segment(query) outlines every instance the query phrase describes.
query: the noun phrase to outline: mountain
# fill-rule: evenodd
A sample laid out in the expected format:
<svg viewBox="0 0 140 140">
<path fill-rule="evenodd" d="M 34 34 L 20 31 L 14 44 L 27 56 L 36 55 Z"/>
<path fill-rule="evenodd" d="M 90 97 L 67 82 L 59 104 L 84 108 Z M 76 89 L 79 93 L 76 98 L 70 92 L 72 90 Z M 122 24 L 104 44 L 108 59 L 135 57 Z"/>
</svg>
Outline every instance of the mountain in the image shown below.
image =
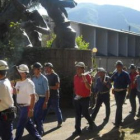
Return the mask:
<svg viewBox="0 0 140 140">
<path fill-rule="evenodd" d="M 91 3 L 79 3 L 75 8 L 66 10 L 68 11 L 69 18 L 70 20 L 84 23 L 101 26 L 105 27 L 110 28 L 121 30 L 129 30 L 129 29 L 134 32 L 140 33 L 140 12 L 132 9 L 120 6 L 108 5 L 98 5 Z"/>
</svg>

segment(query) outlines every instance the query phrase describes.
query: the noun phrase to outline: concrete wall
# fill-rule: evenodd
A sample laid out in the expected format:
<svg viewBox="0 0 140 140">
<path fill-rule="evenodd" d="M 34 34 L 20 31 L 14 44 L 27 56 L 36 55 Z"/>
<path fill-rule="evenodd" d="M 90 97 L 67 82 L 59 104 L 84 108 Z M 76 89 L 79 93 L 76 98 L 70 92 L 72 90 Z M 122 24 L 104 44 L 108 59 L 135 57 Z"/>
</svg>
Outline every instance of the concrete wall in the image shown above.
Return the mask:
<svg viewBox="0 0 140 140">
<path fill-rule="evenodd" d="M 136 55 L 135 53 L 136 57 L 140 56 L 140 38 L 138 37 L 136 37 L 135 40 L 135 47 Z"/>
<path fill-rule="evenodd" d="M 97 66 L 102 67 L 103 67 L 109 72 L 113 71 L 115 68 L 115 64 L 117 60 L 121 60 L 127 68 L 128 67 L 129 67 L 131 63 L 133 63 L 138 66 L 140 66 L 140 59 L 139 58 L 135 58 L 135 59 L 132 57 L 101 57 L 97 56 L 96 58 Z"/>
<path fill-rule="evenodd" d="M 96 44 L 96 29 L 95 28 L 91 28 L 88 26 L 80 26 L 81 30 L 81 34 L 86 42 L 89 42 L 89 47 L 90 49 L 94 48 L 94 47 Z"/>
<path fill-rule="evenodd" d="M 124 34 L 120 33 L 119 36 L 119 56 L 123 56 L 127 57 L 128 55 L 128 46 L 127 48 L 128 44 L 128 38 L 126 34 Z"/>
<path fill-rule="evenodd" d="M 135 36 L 129 35 L 128 36 L 128 56 L 133 57 L 135 57 L 135 52 L 136 54 L 135 49 Z"/>
<path fill-rule="evenodd" d="M 113 32 L 112 31 L 108 32 L 108 55 L 112 55 L 110 56 L 114 55 L 112 56 L 118 56 L 119 54 L 119 45 L 118 47 L 119 44 L 118 39 L 119 41 L 118 37 L 118 33 L 117 32 Z"/>
<path fill-rule="evenodd" d="M 99 55 L 102 55 L 107 56 L 108 54 L 108 32 L 105 30 L 97 29 L 96 32 L 96 46 L 98 50 Z"/>
</svg>

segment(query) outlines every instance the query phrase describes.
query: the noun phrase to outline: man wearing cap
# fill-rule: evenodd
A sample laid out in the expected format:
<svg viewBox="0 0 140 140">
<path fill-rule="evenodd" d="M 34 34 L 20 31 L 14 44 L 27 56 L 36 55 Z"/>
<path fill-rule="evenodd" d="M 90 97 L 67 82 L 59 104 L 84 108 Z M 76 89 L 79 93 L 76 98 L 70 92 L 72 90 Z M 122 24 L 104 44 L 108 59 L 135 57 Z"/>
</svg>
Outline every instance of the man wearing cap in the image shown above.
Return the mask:
<svg viewBox="0 0 140 140">
<path fill-rule="evenodd" d="M 93 123 L 88 111 L 90 98 L 91 92 L 91 88 L 92 80 L 90 75 L 89 74 L 85 75 L 83 75 L 83 74 L 85 70 L 85 64 L 82 62 L 78 62 L 76 65 L 76 75 L 74 77 L 74 88 L 75 96 L 74 101 L 76 117 L 75 120 L 75 132 L 74 130 L 73 135 L 80 135 L 81 133 L 81 115 L 83 115 L 87 120 L 89 124 L 89 128 L 90 130 L 93 129 Z"/>
<path fill-rule="evenodd" d="M 39 100 L 37 102 L 35 106 L 34 113 L 34 119 L 36 126 L 37 129 L 40 135 L 43 135 L 44 131 L 43 126 L 43 112 L 45 108 L 46 110 L 47 106 L 47 105 L 49 97 L 49 87 L 47 78 L 41 73 L 42 66 L 39 62 L 35 62 L 37 63 L 34 63 L 33 67 L 33 71 L 34 75 L 32 79 L 33 83 L 34 81 L 35 87 L 35 91 L 38 95 L 39 96 Z"/>
<path fill-rule="evenodd" d="M 131 64 L 129 68 L 130 69 L 130 73 L 129 73 L 131 81 L 129 94 L 129 98 L 131 106 L 131 112 L 130 113 L 134 116 L 135 116 L 136 110 L 136 102 L 137 88 L 136 89 L 137 85 L 135 82 L 136 77 L 138 74 L 136 70 L 136 66 L 133 64 Z"/>
<path fill-rule="evenodd" d="M 2 137 L 2 140 L 13 140 L 13 136 L 12 132 L 13 128 L 13 123 L 12 125 L 13 120 L 9 118 L 8 118 L 9 116 L 5 113 L 11 113 L 8 110 L 12 107 L 14 107 L 14 102 L 12 96 L 12 88 L 10 82 L 6 77 L 8 68 L 7 62 L 6 62 L 2 60 L 0 60 L 0 140 Z"/>
<path fill-rule="evenodd" d="M 17 125 L 16 135 L 15 136 L 15 140 L 20 140 L 22 137 L 24 130 L 25 127 L 29 133 L 37 140 L 41 140 L 41 137 L 38 132 L 34 126 L 33 122 L 31 118 L 32 117 L 33 117 L 34 108 L 35 102 L 35 86 L 33 82 L 28 78 L 29 70 L 28 66 L 24 64 L 20 64 L 22 65 L 17 66 L 17 69 L 21 77 L 21 81 L 18 81 L 15 86 L 17 95 L 17 103 L 19 107 L 19 111 L 20 113 Z"/>
<path fill-rule="evenodd" d="M 139 100 L 139 108 L 138 112 L 137 117 L 140 117 L 140 67 L 138 67 L 138 74 L 135 79 L 137 91 L 137 95 Z"/>
<path fill-rule="evenodd" d="M 43 120 L 45 120 L 45 118 L 49 111 L 51 107 L 53 108 L 56 114 L 58 122 L 58 125 L 56 126 L 61 127 L 62 123 L 63 120 L 61 111 L 59 105 L 59 93 L 60 83 L 60 79 L 57 73 L 56 74 L 53 68 L 53 64 L 51 63 L 46 63 L 45 66 L 45 71 L 47 79 L 48 79 L 50 91 L 50 97 L 48 102 L 47 109 L 44 110 Z"/>
<path fill-rule="evenodd" d="M 100 108 L 103 102 L 105 104 L 106 108 L 106 116 L 104 120 L 104 122 L 108 122 L 110 114 L 110 96 L 109 92 L 110 94 L 110 89 L 112 86 L 110 82 L 110 77 L 106 75 L 106 72 L 104 68 L 98 68 L 98 74 L 99 78 L 97 80 L 95 87 L 95 93 L 96 93 L 98 97 L 97 96 L 97 101 L 96 106 L 92 114 L 92 117 L 93 121 L 94 121 Z"/>
<path fill-rule="evenodd" d="M 115 121 L 114 125 L 117 127 L 119 127 L 121 125 L 122 121 L 122 109 L 123 105 L 126 95 L 127 87 L 128 89 L 131 82 L 129 74 L 125 71 L 123 69 L 123 65 L 122 60 L 121 62 L 120 60 L 116 62 L 116 70 L 113 74 L 111 78 L 111 81 L 115 82 L 114 83 L 114 94 L 116 102 L 117 107 L 116 112 Z"/>
</svg>

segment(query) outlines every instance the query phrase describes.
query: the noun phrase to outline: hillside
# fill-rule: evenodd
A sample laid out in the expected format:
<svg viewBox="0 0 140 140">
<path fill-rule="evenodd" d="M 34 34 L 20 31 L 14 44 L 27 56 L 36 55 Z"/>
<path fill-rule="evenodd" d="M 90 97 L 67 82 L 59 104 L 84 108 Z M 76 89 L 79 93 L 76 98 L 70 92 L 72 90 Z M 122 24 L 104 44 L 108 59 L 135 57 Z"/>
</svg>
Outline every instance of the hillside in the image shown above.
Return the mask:
<svg viewBox="0 0 140 140">
<path fill-rule="evenodd" d="M 91 3 L 81 3 L 77 5 L 78 6 L 72 9 L 68 9 L 69 19 L 73 21 L 81 22 L 89 24 L 97 25 L 110 28 L 121 30 L 129 30 L 129 26 L 131 27 L 131 31 L 140 33 L 140 12 L 132 9 L 120 6 L 106 5 L 102 5 L 102 6 Z"/>
</svg>

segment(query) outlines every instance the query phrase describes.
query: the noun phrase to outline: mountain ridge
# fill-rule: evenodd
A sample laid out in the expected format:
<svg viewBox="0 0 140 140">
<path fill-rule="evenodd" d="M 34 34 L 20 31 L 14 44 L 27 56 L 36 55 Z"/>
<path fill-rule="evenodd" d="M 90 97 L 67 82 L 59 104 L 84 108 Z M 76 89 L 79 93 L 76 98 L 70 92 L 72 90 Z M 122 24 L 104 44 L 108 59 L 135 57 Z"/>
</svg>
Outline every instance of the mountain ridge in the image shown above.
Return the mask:
<svg viewBox="0 0 140 140">
<path fill-rule="evenodd" d="M 128 31 L 130 28 L 130 31 L 138 33 L 140 33 L 140 11 L 139 11 L 129 8 L 121 6 L 107 5 L 99 5 L 91 3 L 80 3 L 75 8 L 66 10 L 68 11 L 69 18 L 70 20 L 84 23 L 101 26 L 114 29 L 120 30 L 124 30 Z"/>
</svg>

